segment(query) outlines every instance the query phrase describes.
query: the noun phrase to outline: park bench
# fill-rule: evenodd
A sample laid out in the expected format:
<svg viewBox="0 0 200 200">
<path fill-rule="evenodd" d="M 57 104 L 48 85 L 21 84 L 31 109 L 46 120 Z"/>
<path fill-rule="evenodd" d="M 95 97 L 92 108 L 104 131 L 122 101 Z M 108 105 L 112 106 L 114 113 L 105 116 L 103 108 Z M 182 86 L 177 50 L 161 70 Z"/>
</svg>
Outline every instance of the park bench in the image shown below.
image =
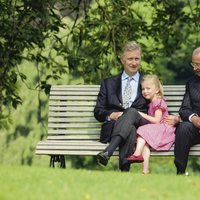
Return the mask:
<svg viewBox="0 0 200 200">
<path fill-rule="evenodd" d="M 89 155 L 93 156 L 98 154 L 100 151 L 104 150 L 107 145 L 99 142 L 99 136 L 101 125 L 101 123 L 96 120 L 93 115 L 93 111 L 96 101 L 97 95 L 99 91 L 99 85 L 52 85 L 49 98 L 48 128 L 47 140 L 39 141 L 36 147 L 36 155 L 50 155 L 50 167 L 54 167 L 54 162 L 59 162 L 60 168 L 65 168 L 65 155 L 78 155 L 84 156 Z M 171 113 L 177 115 L 185 89 L 184 85 L 165 85 L 164 88 L 165 98 Z M 174 146 L 168 151 L 151 151 L 151 155 L 164 156 L 172 156 L 174 153 Z M 194 145 L 190 151 L 190 155 L 200 155 L 200 145 Z M 114 155 L 118 155 L 118 151 L 115 151 Z"/>
</svg>

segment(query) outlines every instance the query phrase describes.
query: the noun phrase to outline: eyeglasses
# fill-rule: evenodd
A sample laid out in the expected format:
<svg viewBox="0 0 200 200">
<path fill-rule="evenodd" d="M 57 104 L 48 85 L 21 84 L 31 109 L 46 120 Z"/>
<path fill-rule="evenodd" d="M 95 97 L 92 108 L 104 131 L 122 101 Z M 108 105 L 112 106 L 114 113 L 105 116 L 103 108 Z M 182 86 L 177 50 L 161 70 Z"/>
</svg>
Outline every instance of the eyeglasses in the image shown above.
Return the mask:
<svg viewBox="0 0 200 200">
<path fill-rule="evenodd" d="M 192 62 L 189 64 L 193 67 L 195 67 L 200 68 L 200 63 L 196 63 Z"/>
</svg>

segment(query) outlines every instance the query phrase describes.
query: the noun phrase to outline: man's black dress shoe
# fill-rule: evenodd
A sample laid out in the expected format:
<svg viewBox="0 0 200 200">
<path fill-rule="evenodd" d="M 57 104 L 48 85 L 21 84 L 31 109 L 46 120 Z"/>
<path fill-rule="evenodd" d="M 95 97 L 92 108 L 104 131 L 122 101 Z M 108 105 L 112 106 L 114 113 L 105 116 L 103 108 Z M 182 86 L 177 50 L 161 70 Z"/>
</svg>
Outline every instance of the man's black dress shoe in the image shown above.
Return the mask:
<svg viewBox="0 0 200 200">
<path fill-rule="evenodd" d="M 185 175 L 185 170 L 181 164 L 179 162 L 175 161 L 174 162 L 174 163 L 177 169 L 177 175 Z"/>
<path fill-rule="evenodd" d="M 108 154 L 107 150 L 106 152 L 101 152 L 98 154 L 97 155 L 97 159 L 98 163 L 99 163 L 105 166 L 107 165 L 108 161 L 110 158 L 108 155 Z"/>
<path fill-rule="evenodd" d="M 130 164 L 128 163 L 125 164 L 120 167 L 121 172 L 129 172 L 130 170 Z"/>
</svg>

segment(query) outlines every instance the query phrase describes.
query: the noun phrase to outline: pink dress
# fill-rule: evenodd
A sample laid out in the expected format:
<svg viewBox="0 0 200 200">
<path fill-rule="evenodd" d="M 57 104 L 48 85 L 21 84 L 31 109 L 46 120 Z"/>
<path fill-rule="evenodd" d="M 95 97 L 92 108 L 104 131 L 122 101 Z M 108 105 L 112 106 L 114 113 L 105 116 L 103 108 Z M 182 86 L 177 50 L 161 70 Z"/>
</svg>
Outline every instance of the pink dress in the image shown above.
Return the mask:
<svg viewBox="0 0 200 200">
<path fill-rule="evenodd" d="M 137 129 L 137 134 L 143 138 L 149 145 L 151 147 L 156 150 L 161 151 L 169 150 L 172 145 L 173 145 L 175 138 L 175 127 L 172 126 L 165 123 L 164 122 L 164 117 L 168 116 L 168 110 L 167 105 L 164 99 L 157 99 L 155 100 L 149 104 L 148 115 L 153 116 L 154 116 L 154 114 L 157 109 L 161 109 L 163 112 L 162 118 L 160 123 L 158 124 L 154 124 L 152 123 L 141 126 Z"/>
</svg>

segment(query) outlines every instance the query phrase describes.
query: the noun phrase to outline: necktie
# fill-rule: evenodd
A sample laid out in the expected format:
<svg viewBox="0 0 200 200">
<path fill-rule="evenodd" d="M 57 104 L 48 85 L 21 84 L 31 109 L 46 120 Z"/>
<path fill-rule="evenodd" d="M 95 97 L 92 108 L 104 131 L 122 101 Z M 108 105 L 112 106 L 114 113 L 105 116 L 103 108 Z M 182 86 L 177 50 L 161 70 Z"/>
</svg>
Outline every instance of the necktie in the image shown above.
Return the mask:
<svg viewBox="0 0 200 200">
<path fill-rule="evenodd" d="M 123 99 L 123 106 L 125 109 L 129 107 L 129 101 L 132 95 L 132 90 L 130 82 L 132 78 L 130 76 L 127 81 L 127 83 L 124 90 Z"/>
</svg>

